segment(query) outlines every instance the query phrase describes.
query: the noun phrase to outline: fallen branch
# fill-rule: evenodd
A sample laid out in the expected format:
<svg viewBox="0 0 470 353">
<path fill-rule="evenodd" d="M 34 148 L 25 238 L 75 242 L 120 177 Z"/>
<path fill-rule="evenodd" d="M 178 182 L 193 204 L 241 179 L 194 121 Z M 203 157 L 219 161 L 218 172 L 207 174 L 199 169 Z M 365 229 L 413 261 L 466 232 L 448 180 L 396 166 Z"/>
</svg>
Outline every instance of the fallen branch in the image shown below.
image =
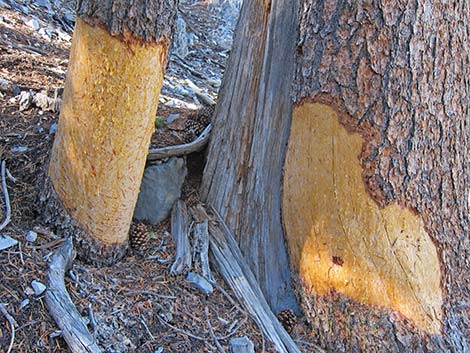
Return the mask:
<svg viewBox="0 0 470 353">
<path fill-rule="evenodd" d="M 0 231 L 4 228 L 9 224 L 11 216 L 11 209 L 9 196 L 7 188 L 6 179 L 6 168 L 4 159 L 1 163 L 1 180 L 3 193 L 5 201 L 6 214 L 5 219 L 0 226 Z"/>
<path fill-rule="evenodd" d="M 209 258 L 208 254 L 209 248 L 208 222 L 206 219 L 204 222 L 196 224 L 193 234 L 194 238 L 193 255 L 193 262 L 196 262 L 198 257 L 201 265 L 202 274 L 210 283 L 215 282 L 211 272 L 209 264 Z"/>
<path fill-rule="evenodd" d="M 275 346 L 276 350 L 281 353 L 301 353 L 295 343 L 279 322 L 269 307 L 259 286 L 254 276 L 243 257 L 239 248 L 233 236 L 221 217 L 215 210 L 213 210 L 216 217 L 216 222 L 209 222 L 210 245 L 210 249 L 214 259 L 218 265 L 221 274 L 232 289 L 239 300 L 261 328 L 263 332 L 271 341 Z M 311 352 L 320 353 L 325 353 L 320 347 L 314 347 Z"/>
<path fill-rule="evenodd" d="M 48 309 L 58 326 L 63 331 L 63 336 L 69 347 L 72 353 L 102 353 L 94 339 L 88 330 L 81 316 L 77 310 L 65 288 L 64 277 L 65 272 L 70 268 L 74 257 L 74 253 L 72 239 L 68 238 L 63 245 L 53 256 L 49 264 L 48 279 L 48 288 L 45 295 L 45 298 Z"/>
<path fill-rule="evenodd" d="M 224 349 L 219 342 L 216 336 L 215 335 L 214 331 L 210 322 L 209 315 L 209 311 L 207 305 L 205 308 L 205 312 L 206 320 L 209 330 L 210 335 L 214 342 L 217 348 L 220 352 L 221 353 L 225 353 L 225 351 Z"/>
<path fill-rule="evenodd" d="M 191 269 L 192 262 L 191 259 L 191 254 L 189 238 L 189 225 L 190 217 L 186 205 L 182 200 L 178 200 L 174 206 L 171 215 L 171 231 L 173 239 L 176 245 L 176 255 L 175 260 L 170 269 L 170 274 L 180 274 Z"/>
<path fill-rule="evenodd" d="M 16 322 L 14 319 L 8 312 L 5 305 L 2 303 L 0 303 L 0 311 L 7 320 L 9 323 L 11 327 L 11 334 L 10 343 L 6 353 L 10 353 L 12 349 L 15 337 L 15 332 Z"/>
<path fill-rule="evenodd" d="M 178 328 L 174 326 L 167 322 L 158 315 L 157 316 L 157 317 L 160 322 L 161 323 L 167 326 L 177 332 L 192 338 L 198 340 L 202 341 L 207 343 L 207 339 L 193 334 L 184 330 Z"/>
<path fill-rule="evenodd" d="M 195 152 L 201 151 L 205 146 L 209 140 L 210 134 L 212 127 L 210 123 L 199 136 L 193 141 L 189 143 L 180 145 L 164 147 L 160 148 L 150 149 L 146 159 L 149 161 L 163 159 L 175 156 L 180 156 L 189 154 Z"/>
</svg>

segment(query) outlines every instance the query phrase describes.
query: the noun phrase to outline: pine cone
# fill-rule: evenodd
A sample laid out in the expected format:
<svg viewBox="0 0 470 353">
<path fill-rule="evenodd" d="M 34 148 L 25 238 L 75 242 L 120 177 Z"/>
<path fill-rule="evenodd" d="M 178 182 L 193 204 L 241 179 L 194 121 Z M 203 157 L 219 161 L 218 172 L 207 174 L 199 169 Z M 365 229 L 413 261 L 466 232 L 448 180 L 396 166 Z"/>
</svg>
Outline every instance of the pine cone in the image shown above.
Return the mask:
<svg viewBox="0 0 470 353">
<path fill-rule="evenodd" d="M 148 239 L 148 231 L 147 226 L 143 223 L 137 223 L 131 227 L 131 231 L 129 235 L 130 240 L 130 244 L 132 248 L 137 249 L 141 248 L 147 243 Z"/>
<path fill-rule="evenodd" d="M 293 330 L 297 322 L 297 318 L 293 311 L 291 309 L 288 309 L 281 311 L 277 316 L 278 319 L 288 333 L 290 334 Z"/>
<path fill-rule="evenodd" d="M 183 139 L 185 143 L 189 143 L 195 140 L 204 130 L 210 123 L 214 112 L 214 107 L 209 106 L 205 106 L 200 109 L 187 119 L 184 127 L 185 131 L 185 135 Z"/>
<path fill-rule="evenodd" d="M 213 114 L 214 116 L 215 106 L 202 106 L 204 107 L 199 110 L 199 116 L 201 121 L 207 126 L 212 120 Z"/>
</svg>

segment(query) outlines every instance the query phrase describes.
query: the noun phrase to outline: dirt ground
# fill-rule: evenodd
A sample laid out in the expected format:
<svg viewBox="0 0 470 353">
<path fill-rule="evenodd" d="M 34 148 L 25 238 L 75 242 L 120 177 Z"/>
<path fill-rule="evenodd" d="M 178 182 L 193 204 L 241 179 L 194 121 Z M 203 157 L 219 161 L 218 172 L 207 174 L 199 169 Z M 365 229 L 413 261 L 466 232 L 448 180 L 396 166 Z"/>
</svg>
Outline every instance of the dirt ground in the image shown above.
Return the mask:
<svg viewBox="0 0 470 353">
<path fill-rule="evenodd" d="M 103 352 L 214 352 L 218 350 L 209 330 L 211 326 L 219 343 L 227 350 L 230 338 L 246 336 L 253 341 L 257 352 L 274 351 L 257 326 L 238 305 L 233 305 L 234 295 L 216 272 L 215 277 L 218 284 L 213 294 L 207 296 L 192 288 L 182 276 L 170 276 L 168 271 L 175 253 L 168 220 L 156 226 L 148 226 L 148 243 L 139 249 L 131 249 L 125 258 L 114 267 L 96 268 L 77 261 L 66 278 L 66 286 L 77 308 L 83 315 Z M 46 274 L 48 261 L 53 253 L 63 243 L 60 234 L 55 234 L 42 223 L 38 207 L 38 189 L 48 160 L 58 116 L 58 111 L 46 111 L 32 104 L 21 111 L 17 90 L 0 92 L 0 160 L 5 160 L 7 168 L 16 181 L 7 180 L 12 210 L 11 223 L 0 232 L 20 241 L 19 245 L 0 252 L 0 300 L 17 323 L 12 352 L 68 352 L 67 346 L 46 308 L 43 294 L 36 296 L 30 285 L 33 280 L 47 284 Z M 0 7 L 0 79 L 11 81 L 21 91 L 46 91 L 50 98 L 63 87 L 68 61 L 70 37 L 53 37 L 50 41 L 41 39 L 36 30 L 25 24 L 25 19 L 38 18 L 46 22 L 52 20 L 39 9 L 30 13 L 31 17 L 12 9 Z M 178 96 L 178 91 L 171 88 L 171 84 L 189 78 L 209 96 L 216 99 L 216 87 L 199 76 L 205 76 L 213 80 L 221 78 L 227 54 L 214 47 L 210 50 L 201 46 L 193 55 L 195 62 L 208 55 L 214 63 L 196 68 L 202 75 L 191 75 L 181 63 L 170 63 L 158 117 L 164 121 L 171 113 L 197 117 L 198 104 L 190 97 Z M 196 200 L 204 162 L 204 153 L 188 156 L 189 175 L 183 189 L 183 197 Z M 205 30 L 203 26 L 210 26 L 210 21 L 198 21 L 203 16 L 215 21 L 203 3 L 184 6 L 187 21 L 195 32 Z M 153 138 L 153 146 L 159 146 L 180 143 L 185 137 L 161 125 Z M 0 353 L 6 353 L 13 333 L 8 321 L 0 314 Z M 305 326 L 298 324 L 293 333 L 301 348 L 307 352 L 309 344 L 305 338 Z M 39 235 L 34 243 L 25 242 L 25 234 L 32 229 Z M 162 104 L 173 99 L 189 103 L 179 107 Z M 0 222 L 5 218 L 5 201 L 0 197 Z M 74 6 L 71 2 L 63 1 L 63 6 Z"/>
</svg>

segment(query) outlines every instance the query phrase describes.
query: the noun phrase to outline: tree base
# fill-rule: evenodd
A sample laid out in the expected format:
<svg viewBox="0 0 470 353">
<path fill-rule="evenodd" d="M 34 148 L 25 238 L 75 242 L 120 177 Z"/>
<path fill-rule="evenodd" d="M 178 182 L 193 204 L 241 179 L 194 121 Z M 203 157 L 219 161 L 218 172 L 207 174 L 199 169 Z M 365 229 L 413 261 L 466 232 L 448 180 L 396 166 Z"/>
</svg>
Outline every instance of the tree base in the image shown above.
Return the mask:
<svg viewBox="0 0 470 353">
<path fill-rule="evenodd" d="M 62 204 L 57 194 L 49 177 L 45 176 L 42 188 L 40 192 L 40 203 L 42 219 L 49 226 L 59 235 L 64 238 L 71 237 L 73 238 L 78 258 L 84 262 L 99 266 L 109 266 L 114 264 L 124 257 L 128 247 L 128 242 L 112 244 L 108 244 L 93 238 L 89 232 L 72 218 Z"/>
</svg>

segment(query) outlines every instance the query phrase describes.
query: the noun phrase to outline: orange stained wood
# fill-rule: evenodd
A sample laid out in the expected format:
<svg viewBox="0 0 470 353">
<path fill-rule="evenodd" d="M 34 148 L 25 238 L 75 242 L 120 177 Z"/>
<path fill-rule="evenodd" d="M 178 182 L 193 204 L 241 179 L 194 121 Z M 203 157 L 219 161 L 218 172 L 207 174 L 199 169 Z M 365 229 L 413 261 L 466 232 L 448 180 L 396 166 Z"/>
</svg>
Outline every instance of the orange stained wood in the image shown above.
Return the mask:
<svg viewBox="0 0 470 353">
<path fill-rule="evenodd" d="M 435 246 L 426 232 L 421 217 L 395 204 L 380 209 L 366 191 L 361 177 L 362 169 L 358 158 L 364 141 L 360 135 L 348 133 L 340 123 L 334 110 L 327 105 L 316 103 L 307 103 L 294 108 L 291 132 L 285 166 L 283 185 L 283 216 L 291 259 L 295 268 L 310 290 L 316 295 L 327 295 L 332 289 L 360 303 L 390 308 L 402 314 L 420 328 L 430 333 L 438 333 L 440 329 L 442 294 L 440 286 L 440 268 L 438 256 Z"/>
<path fill-rule="evenodd" d="M 91 26 L 78 18 L 74 32 L 71 53 L 58 129 L 52 153 L 49 174 L 58 195 L 71 216 L 95 238 L 107 244 L 122 243 L 126 240 L 141 181 L 151 135 L 153 131 L 159 95 L 163 80 L 164 60 L 167 48 L 166 43 L 148 44 L 137 41 L 127 42 L 112 36 L 103 28 Z"/>
</svg>

